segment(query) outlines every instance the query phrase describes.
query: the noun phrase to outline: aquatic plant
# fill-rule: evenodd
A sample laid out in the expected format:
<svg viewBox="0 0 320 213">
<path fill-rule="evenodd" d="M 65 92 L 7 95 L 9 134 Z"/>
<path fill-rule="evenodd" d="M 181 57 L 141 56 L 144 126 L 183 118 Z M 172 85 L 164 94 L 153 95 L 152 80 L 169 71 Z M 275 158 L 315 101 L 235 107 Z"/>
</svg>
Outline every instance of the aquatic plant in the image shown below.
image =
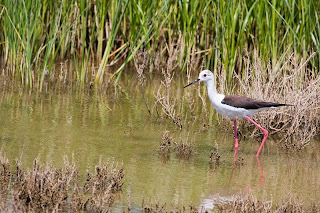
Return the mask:
<svg viewBox="0 0 320 213">
<path fill-rule="evenodd" d="M 228 199 L 221 199 L 217 195 L 215 201 L 217 202 L 216 209 L 220 212 L 318 212 L 320 207 L 318 203 L 314 203 L 310 205 L 306 205 L 301 201 L 294 196 L 295 195 L 289 194 L 279 205 L 275 205 L 270 201 L 261 201 L 255 196 L 251 193 L 240 193 L 239 195 L 235 195 Z"/>
<path fill-rule="evenodd" d="M 150 115 L 151 115 L 151 111 L 147 100 L 144 92 L 145 90 L 146 77 L 144 73 L 148 65 L 148 61 L 147 59 L 148 55 L 147 51 L 143 51 L 141 55 L 142 57 L 142 59 L 135 59 L 134 62 L 137 73 L 138 82 L 143 100 L 144 100 L 145 105 Z M 135 57 L 135 58 L 139 56 L 138 53 Z"/>
<path fill-rule="evenodd" d="M 190 158 L 195 152 L 195 146 L 194 142 L 189 140 L 189 134 L 188 136 L 179 140 L 174 141 L 174 151 L 175 151 L 177 156 L 183 158 Z"/>
<path fill-rule="evenodd" d="M 165 130 L 162 136 L 162 138 L 160 142 L 160 151 L 163 152 L 170 152 L 173 142 L 174 144 L 174 139 L 170 136 L 169 135 L 169 131 Z"/>
<path fill-rule="evenodd" d="M 219 212 L 271 212 L 272 208 L 272 203 L 267 201 L 261 202 L 254 196 L 253 195 L 249 193 L 250 194 L 242 194 L 233 196 L 229 199 L 225 199 L 223 200 L 218 197 L 217 198 L 217 203 L 216 208 L 217 208 Z"/>
<path fill-rule="evenodd" d="M 221 154 L 220 156 L 218 145 L 216 141 L 215 142 L 215 149 L 213 150 L 211 150 L 209 158 L 209 164 L 211 168 L 217 168 L 215 167 L 219 166 L 220 160 Z"/>
<path fill-rule="evenodd" d="M 214 204 L 212 209 L 206 209 L 203 205 L 197 206 L 193 204 L 176 204 L 174 200 L 171 204 L 161 203 L 156 199 L 151 199 L 147 202 L 143 198 L 141 211 L 146 213 L 152 212 L 156 213 L 165 212 L 191 212 L 195 213 L 216 212 L 229 212 L 233 213 L 240 212 L 257 212 L 261 213 L 276 212 L 318 212 L 320 209 L 319 203 L 314 203 L 310 205 L 306 205 L 298 199 L 293 195 L 288 195 L 286 199 L 284 199 L 282 203 L 278 205 L 273 204 L 273 202 L 268 200 L 259 200 L 252 192 L 246 193 L 242 192 L 242 193 L 228 197 L 219 196 L 218 194 L 214 195 L 211 199 Z M 128 211 L 124 210 L 124 212 L 131 212 L 130 205 L 127 210 Z"/>
<path fill-rule="evenodd" d="M 0 159 L 1 167 L 0 173 L 1 199 L 1 211 L 23 212 L 30 211 L 64 211 L 72 209 L 74 211 L 86 211 L 86 210 L 98 212 L 104 211 L 110 207 L 114 201 L 115 193 L 121 190 L 123 183 L 123 168 L 112 161 L 104 162 L 100 159 L 99 164 L 95 166 L 95 174 L 88 173 L 85 183 L 82 181 L 74 161 L 69 162 L 68 158 L 64 157 L 64 168 L 57 168 L 50 165 L 42 165 L 39 158 L 36 158 L 31 169 L 23 169 L 20 160 L 16 160 L 16 173 L 10 173 L 9 163 L 7 158 L 2 155 Z"/>
<path fill-rule="evenodd" d="M 172 149 L 176 153 L 177 157 L 181 158 L 185 158 L 187 159 L 191 157 L 195 152 L 195 146 L 194 142 L 190 141 L 189 140 L 189 136 L 180 138 L 179 140 L 170 135 L 170 132 L 166 129 L 163 133 L 159 146 L 160 153 L 163 157 L 166 156 L 168 157 Z"/>
<path fill-rule="evenodd" d="M 182 126 L 180 113 L 177 112 L 176 105 L 177 99 L 171 97 L 172 95 L 171 85 L 173 78 L 174 73 L 170 72 L 170 70 L 166 70 L 162 69 L 162 73 L 164 80 L 162 80 L 160 85 L 157 89 L 156 95 L 155 93 L 154 95 L 155 99 L 156 99 L 154 108 L 158 109 L 157 108 L 159 103 L 162 107 L 162 109 L 166 116 L 180 129 L 182 129 Z"/>
</svg>

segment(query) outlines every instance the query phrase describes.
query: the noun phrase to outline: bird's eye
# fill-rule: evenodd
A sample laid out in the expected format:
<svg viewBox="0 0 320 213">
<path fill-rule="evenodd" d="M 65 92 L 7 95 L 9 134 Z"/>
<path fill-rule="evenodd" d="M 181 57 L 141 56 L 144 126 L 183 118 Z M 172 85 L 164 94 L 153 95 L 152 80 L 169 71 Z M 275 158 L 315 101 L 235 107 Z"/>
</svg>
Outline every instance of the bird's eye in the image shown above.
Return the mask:
<svg viewBox="0 0 320 213">
<path fill-rule="evenodd" d="M 204 74 L 203 77 L 206 77 L 207 75 L 208 74 Z"/>
</svg>

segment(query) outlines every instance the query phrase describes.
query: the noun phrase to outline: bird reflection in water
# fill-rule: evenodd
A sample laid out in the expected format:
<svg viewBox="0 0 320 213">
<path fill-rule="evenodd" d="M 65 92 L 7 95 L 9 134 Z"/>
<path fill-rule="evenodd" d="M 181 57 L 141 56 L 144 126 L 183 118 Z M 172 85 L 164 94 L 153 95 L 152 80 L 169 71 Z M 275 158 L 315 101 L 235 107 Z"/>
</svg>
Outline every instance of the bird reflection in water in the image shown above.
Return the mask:
<svg viewBox="0 0 320 213">
<path fill-rule="evenodd" d="M 258 168 L 260 176 L 259 180 L 256 183 L 244 186 L 244 187 L 246 191 L 250 191 L 253 188 L 260 187 L 264 185 L 264 180 L 265 180 L 259 158 L 257 157 L 256 157 Z M 233 165 L 230 176 L 229 180 L 228 187 L 230 187 L 232 180 L 234 172 L 236 168 L 237 167 L 241 168 L 240 167 L 243 163 L 243 158 L 241 161 L 241 158 L 237 159 L 236 156 L 234 158 Z"/>
</svg>

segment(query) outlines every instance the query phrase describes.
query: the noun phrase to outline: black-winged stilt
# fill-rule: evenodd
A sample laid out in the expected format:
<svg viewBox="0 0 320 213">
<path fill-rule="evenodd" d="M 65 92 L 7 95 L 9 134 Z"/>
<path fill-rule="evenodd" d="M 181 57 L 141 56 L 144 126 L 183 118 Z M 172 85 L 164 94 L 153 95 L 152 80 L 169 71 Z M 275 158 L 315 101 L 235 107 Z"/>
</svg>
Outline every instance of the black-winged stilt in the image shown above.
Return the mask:
<svg viewBox="0 0 320 213">
<path fill-rule="evenodd" d="M 184 87 L 185 88 L 199 81 L 202 81 L 206 83 L 209 98 L 216 111 L 223 116 L 230 118 L 234 120 L 235 149 L 235 153 L 234 156 L 236 157 L 238 149 L 238 141 L 236 125 L 236 119 L 241 118 L 246 118 L 261 130 L 263 131 L 265 135 L 260 146 L 256 155 L 258 157 L 260 153 L 264 143 L 268 136 L 268 131 L 263 128 L 255 122 L 250 118 L 256 113 L 260 111 L 275 108 L 281 106 L 291 106 L 293 105 L 261 101 L 242 96 L 227 95 L 219 94 L 216 89 L 214 81 L 214 77 L 213 73 L 209 70 L 204 70 L 199 73 L 199 78 Z"/>
</svg>

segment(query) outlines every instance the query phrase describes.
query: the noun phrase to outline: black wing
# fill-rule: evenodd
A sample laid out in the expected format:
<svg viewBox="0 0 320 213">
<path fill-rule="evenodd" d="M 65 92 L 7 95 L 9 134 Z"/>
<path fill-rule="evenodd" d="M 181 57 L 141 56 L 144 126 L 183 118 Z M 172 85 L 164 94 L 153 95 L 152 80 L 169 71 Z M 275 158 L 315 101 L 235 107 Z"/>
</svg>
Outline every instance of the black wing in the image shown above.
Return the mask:
<svg viewBox="0 0 320 213">
<path fill-rule="evenodd" d="M 229 96 L 225 96 L 221 103 L 224 104 L 238 108 L 252 109 L 256 109 L 270 107 L 272 107 L 285 106 L 289 104 L 282 104 L 270 102 L 267 102 L 254 99 L 242 96 L 238 96 L 228 95 Z"/>
</svg>

